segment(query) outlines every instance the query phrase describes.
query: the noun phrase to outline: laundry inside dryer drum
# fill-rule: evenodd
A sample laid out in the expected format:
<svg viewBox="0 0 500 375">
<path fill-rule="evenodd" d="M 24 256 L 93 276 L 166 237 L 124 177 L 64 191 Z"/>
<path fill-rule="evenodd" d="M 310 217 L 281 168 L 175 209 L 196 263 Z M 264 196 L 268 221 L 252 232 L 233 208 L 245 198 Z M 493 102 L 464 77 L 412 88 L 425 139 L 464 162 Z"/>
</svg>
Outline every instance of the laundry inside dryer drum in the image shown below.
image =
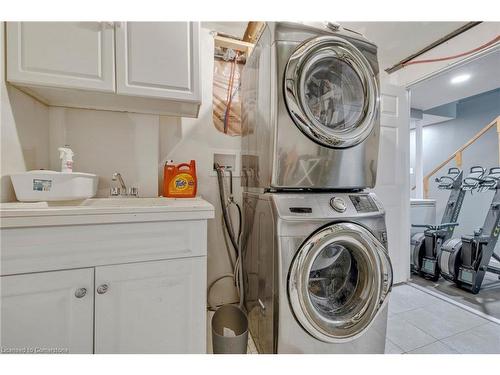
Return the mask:
<svg viewBox="0 0 500 375">
<path fill-rule="evenodd" d="M 340 131 L 350 130 L 363 120 L 366 94 L 363 84 L 355 70 L 348 64 L 344 61 L 333 57 L 318 60 L 305 74 L 304 81 L 305 110 L 322 125 L 329 130 Z"/>
</svg>

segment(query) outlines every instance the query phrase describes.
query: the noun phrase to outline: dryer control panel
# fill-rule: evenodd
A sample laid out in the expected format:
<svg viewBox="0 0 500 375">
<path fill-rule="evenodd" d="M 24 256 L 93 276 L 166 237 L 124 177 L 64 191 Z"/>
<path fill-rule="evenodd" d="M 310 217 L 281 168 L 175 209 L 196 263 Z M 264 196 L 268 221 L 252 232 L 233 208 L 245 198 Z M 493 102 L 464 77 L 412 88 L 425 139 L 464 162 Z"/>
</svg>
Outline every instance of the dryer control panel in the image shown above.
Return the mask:
<svg viewBox="0 0 500 375">
<path fill-rule="evenodd" d="M 358 213 L 361 213 L 374 212 L 378 211 L 378 208 L 376 204 L 370 195 L 366 195 L 362 194 L 364 195 L 350 195 L 349 197 L 355 208 Z"/>
</svg>

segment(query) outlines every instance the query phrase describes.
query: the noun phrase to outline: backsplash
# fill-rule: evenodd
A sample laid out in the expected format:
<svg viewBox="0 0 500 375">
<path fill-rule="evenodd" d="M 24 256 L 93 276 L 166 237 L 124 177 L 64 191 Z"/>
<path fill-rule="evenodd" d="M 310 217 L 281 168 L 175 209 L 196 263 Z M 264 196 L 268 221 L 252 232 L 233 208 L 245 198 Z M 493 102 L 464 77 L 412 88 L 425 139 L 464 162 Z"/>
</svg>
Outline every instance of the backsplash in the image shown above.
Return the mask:
<svg viewBox="0 0 500 375">
<path fill-rule="evenodd" d="M 63 145 L 69 145 L 75 153 L 74 160 L 74 172 L 81 172 L 94 173 L 99 176 L 98 197 L 107 197 L 112 183 L 111 179 L 114 172 L 119 172 L 123 177 L 128 188 L 133 186 L 138 188 L 140 197 L 158 197 L 157 181 L 159 149 L 159 116 L 130 113 L 50 107 L 50 169 L 59 170 L 60 162 L 57 148 Z"/>
</svg>

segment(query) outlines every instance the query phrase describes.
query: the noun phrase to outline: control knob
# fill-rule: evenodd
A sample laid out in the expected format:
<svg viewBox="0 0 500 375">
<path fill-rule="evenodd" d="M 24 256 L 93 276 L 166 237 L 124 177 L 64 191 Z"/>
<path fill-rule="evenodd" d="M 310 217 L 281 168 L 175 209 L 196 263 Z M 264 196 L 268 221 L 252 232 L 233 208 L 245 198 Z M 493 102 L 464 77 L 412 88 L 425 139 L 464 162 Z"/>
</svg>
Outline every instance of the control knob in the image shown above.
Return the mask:
<svg viewBox="0 0 500 375">
<path fill-rule="evenodd" d="M 347 207 L 346 203 L 342 198 L 338 197 L 332 197 L 330 201 L 330 206 L 336 211 L 340 213 L 342 213 L 346 211 Z"/>
</svg>

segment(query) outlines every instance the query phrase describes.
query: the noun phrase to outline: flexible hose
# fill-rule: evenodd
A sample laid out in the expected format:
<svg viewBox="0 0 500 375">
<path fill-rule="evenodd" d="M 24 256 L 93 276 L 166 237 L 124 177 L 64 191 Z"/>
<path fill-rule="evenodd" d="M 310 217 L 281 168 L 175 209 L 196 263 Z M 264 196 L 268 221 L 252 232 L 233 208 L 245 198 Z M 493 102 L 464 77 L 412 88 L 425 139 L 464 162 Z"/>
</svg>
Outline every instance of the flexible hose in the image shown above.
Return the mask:
<svg viewBox="0 0 500 375">
<path fill-rule="evenodd" d="M 236 252 L 239 253 L 239 248 L 238 244 L 234 235 L 234 231 L 232 229 L 232 223 L 230 219 L 228 214 L 227 207 L 224 202 L 226 201 L 223 184 L 223 177 L 221 167 L 217 165 L 216 170 L 218 178 L 219 188 L 219 193 L 221 205 L 222 213 L 225 225 L 231 242 Z"/>
<path fill-rule="evenodd" d="M 225 278 L 232 277 L 239 295 L 239 307 L 243 309 L 244 299 L 243 274 L 242 266 L 241 251 L 239 244 L 242 231 L 242 213 L 241 208 L 232 198 L 232 194 L 230 199 L 226 200 L 225 193 L 223 176 L 223 167 L 216 165 L 216 169 L 219 188 L 219 196 L 221 205 L 223 229 L 223 234 L 229 257 L 233 267 L 233 274 L 225 274 L 217 278 L 209 284 L 207 295 L 207 302 L 210 310 L 214 310 L 216 309 L 210 302 L 210 291 L 217 282 Z M 238 228 L 238 234 L 236 238 L 229 212 L 229 207 L 232 203 L 237 207 L 239 223 Z M 224 227 L 236 254 L 236 259 L 233 265 L 233 260 L 229 250 L 229 246 L 224 231 Z M 229 175 L 232 181 L 232 174 Z M 231 180 L 229 184 L 233 184 Z M 227 204 L 224 202 L 230 202 Z"/>
<path fill-rule="evenodd" d="M 221 215 L 220 225 L 221 225 L 224 242 L 226 250 L 228 257 L 230 260 L 232 269 L 234 270 L 236 263 L 237 257 L 237 253 L 235 252 L 233 257 L 232 250 L 231 252 L 232 248 L 228 242 L 227 236 L 226 233 L 223 228 L 224 228 L 224 221 L 222 216 Z"/>
<path fill-rule="evenodd" d="M 233 273 L 229 273 L 221 276 L 220 276 L 210 283 L 210 284 L 208 288 L 207 298 L 208 308 L 211 311 L 215 311 L 216 309 L 216 307 L 210 303 L 210 291 L 217 282 L 221 280 L 229 277 L 234 279 L 234 275 Z"/>
</svg>

